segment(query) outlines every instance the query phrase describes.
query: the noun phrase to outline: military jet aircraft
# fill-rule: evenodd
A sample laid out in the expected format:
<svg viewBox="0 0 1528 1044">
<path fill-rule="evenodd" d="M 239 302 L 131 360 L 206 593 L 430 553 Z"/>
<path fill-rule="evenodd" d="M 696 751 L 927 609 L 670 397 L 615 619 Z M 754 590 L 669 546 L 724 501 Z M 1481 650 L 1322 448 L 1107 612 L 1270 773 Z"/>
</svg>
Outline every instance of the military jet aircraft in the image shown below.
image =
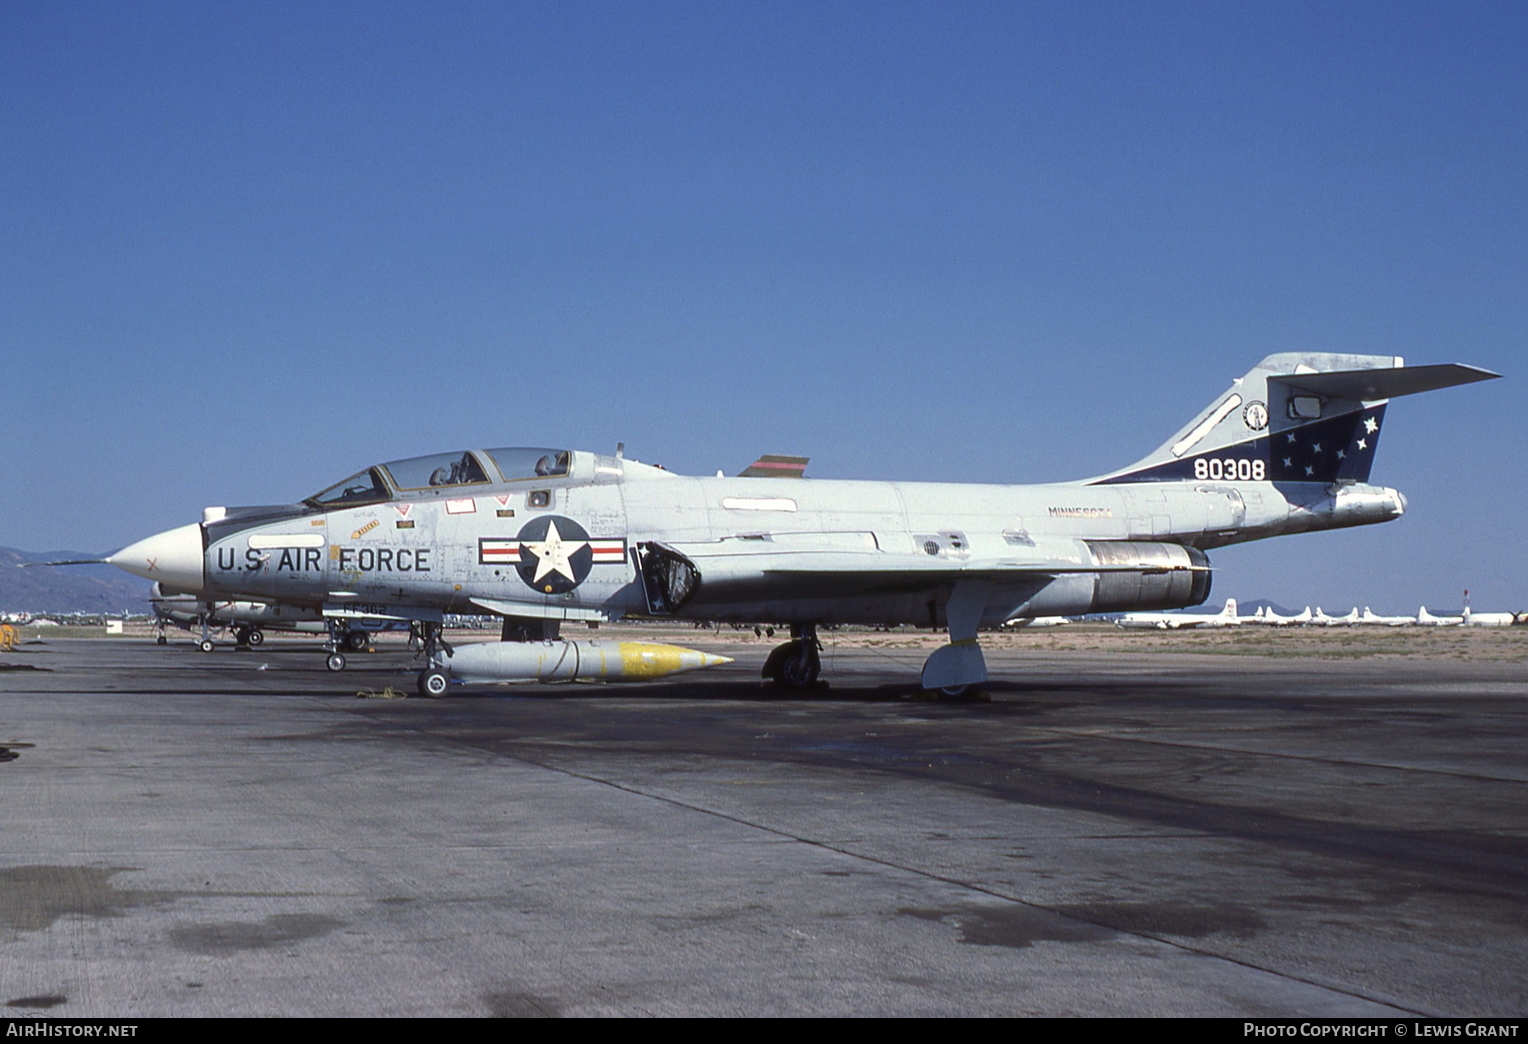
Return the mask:
<svg viewBox="0 0 1528 1044">
<path fill-rule="evenodd" d="M 926 659 L 922 687 L 954 693 L 988 678 L 977 630 L 1019 617 L 1175 609 L 1203 603 L 1210 591 L 1209 549 L 1270 536 L 1389 521 L 1405 512 L 1401 493 L 1368 483 L 1388 399 L 1498 376 L 1460 364 L 1407 367 L 1399 357 L 1287 352 L 1266 357 L 1152 453 L 1129 467 L 1082 481 L 1029 486 L 812 480 L 792 467 L 765 469 L 771 477 L 687 477 L 615 455 L 539 447 L 472 450 L 374 464 L 296 504 L 268 507 L 209 507 L 199 522 L 148 537 L 108 557 L 111 563 L 141 576 L 223 597 L 309 606 L 333 628 L 329 666 L 344 668 L 337 637 L 347 620 L 363 617 L 414 622 L 426 636 L 420 691 L 439 696 L 453 681 L 566 677 L 586 660 L 608 676 L 644 677 L 703 664 L 680 649 L 658 654 L 562 640 L 561 623 L 640 617 L 791 625 L 791 639 L 771 651 L 762 672 L 786 688 L 814 685 L 820 670 L 817 627 L 830 623 L 913 624 L 948 631 L 949 642 Z M 452 649 L 439 636 L 446 612 L 493 613 L 505 617 L 503 642 Z"/>
<path fill-rule="evenodd" d="M 237 645 L 260 645 L 264 639 L 264 630 L 269 627 L 292 630 L 301 629 L 298 622 L 305 622 L 316 632 L 323 632 L 325 627 L 322 615 L 309 610 L 288 608 L 259 602 L 226 600 L 210 600 L 195 593 L 175 591 L 155 582 L 149 598 L 155 615 L 158 645 L 167 644 L 167 629 L 172 626 L 190 632 L 199 632 L 199 646 L 208 653 L 215 647 L 210 633 L 215 630 L 233 629 Z"/>
<path fill-rule="evenodd" d="M 265 630 L 316 634 L 327 633 L 327 623 L 321 611 L 302 606 L 288 606 L 275 602 L 209 599 L 199 592 L 176 591 L 156 582 L 151 591 L 150 600 L 155 614 L 158 645 L 166 644 L 168 626 L 199 633 L 198 645 L 205 652 L 211 652 L 215 646 L 210 633 L 214 630 L 231 630 L 238 646 L 257 646 L 263 643 Z M 354 652 L 366 649 L 372 632 L 385 628 L 380 622 L 352 621 L 339 638 L 340 644 Z"/>
</svg>

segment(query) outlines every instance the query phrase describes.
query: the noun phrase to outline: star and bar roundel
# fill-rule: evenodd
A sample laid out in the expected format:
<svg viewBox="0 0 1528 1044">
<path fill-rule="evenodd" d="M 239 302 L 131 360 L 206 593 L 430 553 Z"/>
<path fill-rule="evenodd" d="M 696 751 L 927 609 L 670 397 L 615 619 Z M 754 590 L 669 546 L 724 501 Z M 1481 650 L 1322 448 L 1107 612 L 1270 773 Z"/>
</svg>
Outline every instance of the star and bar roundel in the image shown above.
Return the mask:
<svg viewBox="0 0 1528 1044">
<path fill-rule="evenodd" d="M 532 519 L 523 526 L 515 539 L 479 537 L 479 563 L 485 565 L 505 565 L 513 567 L 527 586 L 541 594 L 561 594 L 572 590 L 582 583 L 596 564 L 621 564 L 625 561 L 626 543 L 624 538 L 592 538 L 580 524 L 564 516 L 551 515 Z"/>
</svg>

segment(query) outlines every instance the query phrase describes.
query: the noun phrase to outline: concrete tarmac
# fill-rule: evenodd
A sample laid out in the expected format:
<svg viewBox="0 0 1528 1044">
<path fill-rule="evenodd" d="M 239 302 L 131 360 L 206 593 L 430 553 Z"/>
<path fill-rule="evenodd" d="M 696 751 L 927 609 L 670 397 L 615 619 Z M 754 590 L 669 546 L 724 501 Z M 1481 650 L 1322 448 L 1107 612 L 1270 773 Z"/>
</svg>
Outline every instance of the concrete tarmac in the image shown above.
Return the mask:
<svg viewBox="0 0 1528 1044">
<path fill-rule="evenodd" d="M 1351 659 L 1006 647 L 989 654 L 991 702 L 948 704 L 909 699 L 925 650 L 828 643 L 825 690 L 782 699 L 758 683 L 765 645 L 705 643 L 739 662 L 655 685 L 491 688 L 437 700 L 357 699 L 357 690 L 413 689 L 405 650 L 389 644 L 330 675 L 313 642 L 272 638 L 259 650 L 200 653 L 184 640 L 162 648 L 140 639 L 53 640 L 0 654 L 0 830 L 0 1001 L 13 1014 L 113 1017 L 169 1015 L 947 1015 L 1522 1016 L 1528 1009 L 1528 668 L 1520 658 Z"/>
</svg>

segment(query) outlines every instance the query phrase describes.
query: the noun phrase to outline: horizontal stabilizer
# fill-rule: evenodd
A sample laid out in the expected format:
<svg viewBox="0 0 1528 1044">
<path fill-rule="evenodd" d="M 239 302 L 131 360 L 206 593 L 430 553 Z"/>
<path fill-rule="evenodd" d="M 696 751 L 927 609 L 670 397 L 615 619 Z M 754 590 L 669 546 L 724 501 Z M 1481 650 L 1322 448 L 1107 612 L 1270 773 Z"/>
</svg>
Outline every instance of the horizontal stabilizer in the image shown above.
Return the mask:
<svg viewBox="0 0 1528 1044">
<path fill-rule="evenodd" d="M 745 470 L 740 473 L 739 477 L 762 477 L 801 478 L 809 461 L 809 457 L 772 454 L 764 454 Z"/>
<path fill-rule="evenodd" d="M 1313 395 L 1363 402 L 1371 402 L 1497 378 L 1499 374 L 1476 367 L 1460 364 L 1440 364 L 1422 366 L 1270 375 L 1267 379 Z"/>
</svg>

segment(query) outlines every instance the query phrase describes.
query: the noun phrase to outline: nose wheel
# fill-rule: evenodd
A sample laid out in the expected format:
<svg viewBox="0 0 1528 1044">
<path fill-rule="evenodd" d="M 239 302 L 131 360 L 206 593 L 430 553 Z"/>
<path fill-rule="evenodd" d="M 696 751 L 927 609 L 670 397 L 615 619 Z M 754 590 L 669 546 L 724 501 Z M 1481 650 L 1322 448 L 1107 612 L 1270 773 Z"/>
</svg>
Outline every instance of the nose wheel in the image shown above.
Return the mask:
<svg viewBox="0 0 1528 1044">
<path fill-rule="evenodd" d="M 417 689 L 420 695 L 429 698 L 439 698 L 445 695 L 449 687 L 450 681 L 448 672 L 442 668 L 433 666 L 421 672 L 417 681 Z"/>
<path fill-rule="evenodd" d="M 343 671 L 347 663 L 346 658 L 340 650 L 345 647 L 349 632 L 343 629 L 337 621 L 331 619 L 326 621 L 328 637 L 324 647 L 326 654 L 326 668 L 333 673 Z"/>
<path fill-rule="evenodd" d="M 411 642 L 417 637 L 421 645 L 421 653 L 426 665 L 417 678 L 416 688 L 420 695 L 430 698 L 439 698 L 447 693 L 450 683 L 449 671 L 441 664 L 439 658 L 441 651 L 448 657 L 452 651 L 450 646 L 441 635 L 442 625 L 437 623 L 422 622 L 411 626 Z"/>
</svg>

